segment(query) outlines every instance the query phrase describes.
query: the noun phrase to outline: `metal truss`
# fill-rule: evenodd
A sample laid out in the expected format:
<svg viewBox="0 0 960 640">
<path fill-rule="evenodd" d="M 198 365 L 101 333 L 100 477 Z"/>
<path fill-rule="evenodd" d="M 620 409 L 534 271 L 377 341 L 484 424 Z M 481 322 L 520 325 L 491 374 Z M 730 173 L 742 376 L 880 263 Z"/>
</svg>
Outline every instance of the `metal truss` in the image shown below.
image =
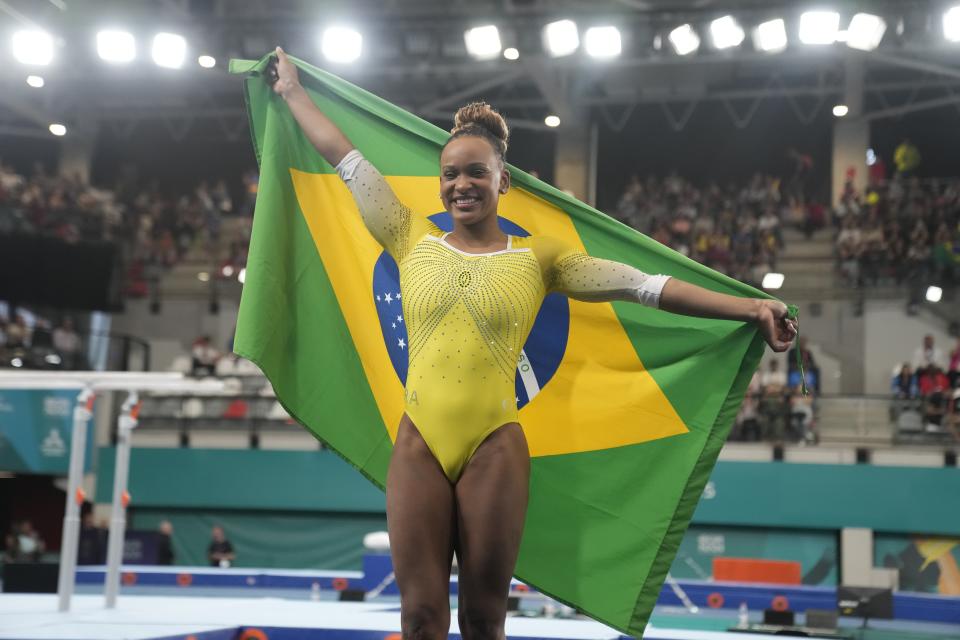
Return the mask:
<svg viewBox="0 0 960 640">
<path fill-rule="evenodd" d="M 845 61 L 851 56 L 863 56 L 863 119 L 878 120 L 951 105 L 960 107 L 960 72 L 955 49 L 918 40 L 903 40 L 869 53 L 855 52 L 839 45 L 820 49 L 801 47 L 774 56 L 745 50 L 704 52 L 688 58 L 637 46 L 622 58 L 601 63 L 578 55 L 556 59 L 526 54 L 518 61 L 471 61 L 455 50 L 465 17 L 488 14 L 506 18 L 505 38 L 526 39 L 545 18 L 562 12 L 582 18 L 610 12 L 646 38 L 665 25 L 688 19 L 702 20 L 719 11 L 758 12 L 757 2 L 730 0 L 721 7 L 712 1 L 618 0 L 579 1 L 571 0 L 355 0 L 351 10 L 378 30 L 373 47 L 380 47 L 365 64 L 334 70 L 347 79 L 419 115 L 437 121 L 448 121 L 455 107 L 472 99 L 486 99 L 505 111 L 515 127 L 547 131 L 542 121 L 547 112 L 559 115 L 565 126 L 579 127 L 598 122 L 621 132 L 641 105 L 654 105 L 672 130 L 682 132 L 700 108 L 721 108 L 736 129 L 748 128 L 765 102 L 780 101 L 801 123 L 810 124 L 846 94 Z M 232 141 L 245 137 L 247 126 L 239 80 L 222 71 L 185 70 L 173 80 L 145 64 L 139 76 L 115 74 L 92 60 L 64 71 L 40 93 L 23 85 L 20 67 L 0 68 L 0 135 L 45 136 L 48 123 L 65 120 L 74 131 L 85 121 L 120 138 L 131 138 L 144 126 L 163 126 L 173 140 L 199 137 Z M 187 0 L 164 0 L 139 6 L 144 18 L 185 25 L 194 24 L 221 49 L 255 57 L 276 42 L 316 40 L 305 24 L 316 9 L 306 0 L 211 0 L 201 17 L 193 14 L 198 4 Z M 107 3 L 50 0 L 46 3 L 0 0 L 0 11 L 23 23 L 39 3 L 54 13 L 70 14 L 70 29 L 89 29 Z M 881 9 L 929 14 L 928 3 L 904 1 L 875 3 Z M 766 3 L 763 11 L 793 11 L 797 2 Z M 422 43 L 413 43 L 422 31 Z"/>
</svg>

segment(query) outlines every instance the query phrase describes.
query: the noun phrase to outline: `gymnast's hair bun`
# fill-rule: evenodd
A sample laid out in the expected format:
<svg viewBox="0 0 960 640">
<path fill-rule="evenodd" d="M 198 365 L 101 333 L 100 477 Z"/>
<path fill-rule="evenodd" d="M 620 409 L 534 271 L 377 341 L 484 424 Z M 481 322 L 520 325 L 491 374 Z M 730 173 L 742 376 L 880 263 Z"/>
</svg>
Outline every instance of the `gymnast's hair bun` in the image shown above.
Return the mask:
<svg viewBox="0 0 960 640">
<path fill-rule="evenodd" d="M 483 129 L 493 138 L 499 142 L 499 150 L 501 154 L 506 152 L 509 130 L 504 118 L 488 104 L 484 102 L 474 102 L 458 109 L 454 117 L 454 127 L 451 131 L 452 136 L 456 137 L 458 133 L 465 133 L 476 126 Z"/>
</svg>

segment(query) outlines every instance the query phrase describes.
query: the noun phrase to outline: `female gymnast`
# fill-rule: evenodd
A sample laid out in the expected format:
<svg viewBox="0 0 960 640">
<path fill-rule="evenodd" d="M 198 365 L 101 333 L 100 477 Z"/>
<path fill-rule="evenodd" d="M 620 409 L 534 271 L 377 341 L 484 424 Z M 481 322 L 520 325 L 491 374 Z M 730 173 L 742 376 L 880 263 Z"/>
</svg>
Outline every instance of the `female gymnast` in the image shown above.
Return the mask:
<svg viewBox="0 0 960 640">
<path fill-rule="evenodd" d="M 717 293 L 662 275 L 647 275 L 630 266 L 585 255 L 549 237 L 517 237 L 504 234 L 498 226 L 498 199 L 510 188 L 510 174 L 505 165 L 508 131 L 504 119 L 486 104 L 476 102 L 457 111 L 454 128 L 440 155 L 439 198 L 453 219 L 454 231 L 446 234 L 426 219 L 412 216 L 379 173 L 311 100 L 298 80 L 298 71 L 279 47 L 267 77 L 315 148 L 337 171 L 353 195 L 368 230 L 398 263 L 404 316 L 407 324 L 409 361 L 404 408 L 389 466 L 386 490 L 391 553 L 401 598 L 401 626 L 404 639 L 446 638 L 450 623 L 449 579 L 454 552 L 459 564 L 459 629 L 466 640 L 503 639 L 509 584 L 515 567 L 527 505 L 530 464 L 526 440 L 518 421 L 514 389 L 518 358 L 545 294 L 555 290 L 575 299 L 594 302 L 629 300 L 675 313 L 756 323 L 767 343 L 778 353 L 788 349 L 797 331 L 782 302 L 764 299 L 747 299 Z"/>
</svg>

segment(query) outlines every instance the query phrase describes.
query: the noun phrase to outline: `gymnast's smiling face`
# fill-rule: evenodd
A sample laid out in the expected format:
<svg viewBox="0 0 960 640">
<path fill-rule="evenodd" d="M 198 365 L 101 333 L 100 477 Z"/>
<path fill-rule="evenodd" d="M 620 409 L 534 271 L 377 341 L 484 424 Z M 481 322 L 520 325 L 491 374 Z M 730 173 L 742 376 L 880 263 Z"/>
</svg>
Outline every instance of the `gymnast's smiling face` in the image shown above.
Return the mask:
<svg viewBox="0 0 960 640">
<path fill-rule="evenodd" d="M 449 142 L 442 152 L 440 162 L 440 196 L 444 206 L 457 224 L 474 225 L 491 216 L 496 216 L 499 197 L 507 192 L 510 182 L 510 176 L 503 162 L 489 142 L 480 136 L 464 135 Z"/>
</svg>

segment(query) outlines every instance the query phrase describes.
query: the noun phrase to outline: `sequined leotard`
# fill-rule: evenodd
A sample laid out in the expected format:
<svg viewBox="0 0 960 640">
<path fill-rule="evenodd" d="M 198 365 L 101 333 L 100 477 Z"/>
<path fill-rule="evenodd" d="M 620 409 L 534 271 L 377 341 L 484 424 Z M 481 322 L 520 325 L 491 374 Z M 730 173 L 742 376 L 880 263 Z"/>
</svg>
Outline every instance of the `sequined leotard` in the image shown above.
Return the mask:
<svg viewBox="0 0 960 640">
<path fill-rule="evenodd" d="M 588 256 L 548 237 L 508 237 L 507 249 L 483 254 L 464 253 L 444 240 L 447 234 L 425 218 L 415 217 L 397 198 L 380 173 L 354 149 L 336 167 L 354 197 L 368 230 L 399 265 L 403 312 L 407 324 L 409 365 L 405 391 L 406 412 L 450 480 L 455 482 L 480 443 L 499 426 L 519 420 L 515 394 L 515 374 L 522 349 L 545 295 L 556 290 L 581 301 L 631 300 L 656 307 L 667 276 L 649 276 L 629 266 Z"/>
</svg>

